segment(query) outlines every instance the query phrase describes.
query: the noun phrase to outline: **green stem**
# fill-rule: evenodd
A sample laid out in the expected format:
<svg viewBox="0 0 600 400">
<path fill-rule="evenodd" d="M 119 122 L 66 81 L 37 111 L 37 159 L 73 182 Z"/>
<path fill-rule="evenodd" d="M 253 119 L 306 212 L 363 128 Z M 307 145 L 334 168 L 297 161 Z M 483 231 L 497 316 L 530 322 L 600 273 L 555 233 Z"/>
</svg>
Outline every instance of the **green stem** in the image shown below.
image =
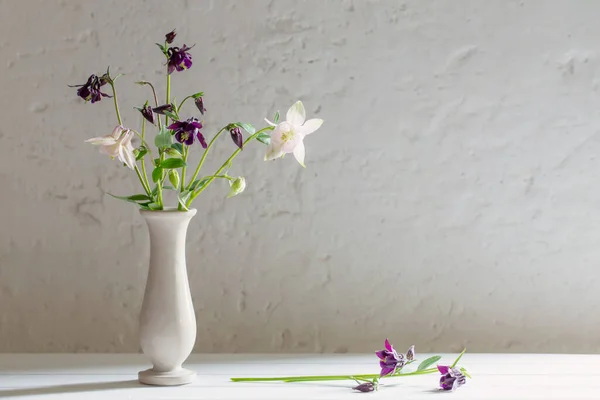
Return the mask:
<svg viewBox="0 0 600 400">
<path fill-rule="evenodd" d="M 156 107 L 158 107 L 159 106 L 157 96 L 156 91 L 154 87 L 151 82 L 146 82 L 151 88 L 155 102 Z M 161 119 L 159 114 L 156 114 L 158 126 L 160 130 L 162 128 Z"/>
<path fill-rule="evenodd" d="M 455 360 L 451 366 L 450 367 L 450 368 L 454 368 L 465 353 L 466 351 L 466 347 L 459 355 Z"/>
<path fill-rule="evenodd" d="M 149 187 L 150 186 L 147 186 L 139 169 L 137 165 L 136 164 L 134 169 L 143 187 L 147 194 L 147 195 L 151 197 L 151 191 Z"/>
<path fill-rule="evenodd" d="M 171 75 L 167 73 L 166 95 L 166 103 L 164 104 L 170 104 L 171 90 Z M 165 114 L 165 126 L 168 126 L 168 118 Z"/>
<path fill-rule="evenodd" d="M 186 170 L 186 166 L 182 167 L 180 185 L 180 192 L 183 192 L 185 188 Z M 188 146 L 184 145 L 182 146 L 183 156 L 183 160 L 187 163 L 187 159 L 189 150 Z M 180 211 L 184 211 L 184 207 L 180 202 L 178 205 L 178 210 Z"/>
<path fill-rule="evenodd" d="M 113 93 L 113 99 L 116 113 L 119 125 L 122 125 L 122 119 L 120 113 L 118 104 L 117 93 L 113 82 L 111 80 L 109 83 L 112 89 Z"/>
<path fill-rule="evenodd" d="M 342 375 L 320 376 L 301 376 L 266 378 L 231 378 L 231 381 L 238 382 L 251 382 L 272 381 L 295 382 L 319 381 L 342 380 L 354 380 L 358 379 L 361 380 L 379 378 L 379 374 L 365 374 L 361 375 Z M 382 377 L 385 378 L 391 378 L 408 376 L 429 374 L 438 372 L 437 367 L 423 370 L 404 373 L 397 373 L 393 375 Z"/>
<path fill-rule="evenodd" d="M 183 100 L 179 105 L 177 109 L 177 115 L 181 109 L 182 105 L 189 99 L 194 97 L 192 96 L 188 96 L 183 99 Z"/>
<path fill-rule="evenodd" d="M 218 176 L 228 165 L 230 165 L 234 158 L 241 152 L 241 148 L 237 148 L 233 153 L 225 162 L 215 173 L 201 189 L 191 195 L 190 198 L 186 204 L 189 207 L 192 201 L 203 191 L 209 186 L 211 182 L 215 179 L 214 176 Z M 245 140 L 242 147 L 252 140 L 256 138 L 259 134 L 265 131 L 274 129 L 270 126 L 262 129 L 256 132 Z"/>
<path fill-rule="evenodd" d="M 194 181 L 195 181 L 199 173 L 208 153 L 211 148 L 213 144 L 220 135 L 220 134 L 226 130 L 226 127 L 223 127 L 212 139 L 205 150 L 193 175 L 187 187 L 189 189 Z"/>
<path fill-rule="evenodd" d="M 141 168 L 146 188 L 149 190 L 150 186 L 145 165 L 145 157 L 142 157 L 140 161 L 141 161 Z M 145 124 L 146 120 L 142 117 L 142 124 L 141 135 L 140 137 L 142 141 L 142 145 L 147 149 L 147 145 L 145 141 Z M 150 151 L 150 149 L 147 150 Z"/>
</svg>

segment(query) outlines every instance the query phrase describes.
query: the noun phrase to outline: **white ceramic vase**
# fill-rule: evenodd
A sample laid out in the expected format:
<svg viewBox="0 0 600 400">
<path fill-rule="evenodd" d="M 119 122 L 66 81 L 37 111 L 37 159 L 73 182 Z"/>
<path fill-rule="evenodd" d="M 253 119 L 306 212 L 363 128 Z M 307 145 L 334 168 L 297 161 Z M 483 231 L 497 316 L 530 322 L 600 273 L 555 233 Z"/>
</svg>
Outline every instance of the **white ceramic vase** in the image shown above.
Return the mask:
<svg viewBox="0 0 600 400">
<path fill-rule="evenodd" d="M 187 384 L 195 380 L 195 372 L 182 368 L 182 363 L 187 359 L 193 348 L 196 336 L 196 323 L 187 274 L 185 251 L 187 228 L 192 217 L 197 213 L 194 208 L 186 212 L 180 212 L 175 209 L 163 211 L 139 211 L 147 223 L 150 239 L 150 263 L 140 319 L 140 344 L 143 352 L 153 364 L 153 368 L 140 372 L 138 376 L 141 383 L 152 385 L 167 386 Z"/>
</svg>

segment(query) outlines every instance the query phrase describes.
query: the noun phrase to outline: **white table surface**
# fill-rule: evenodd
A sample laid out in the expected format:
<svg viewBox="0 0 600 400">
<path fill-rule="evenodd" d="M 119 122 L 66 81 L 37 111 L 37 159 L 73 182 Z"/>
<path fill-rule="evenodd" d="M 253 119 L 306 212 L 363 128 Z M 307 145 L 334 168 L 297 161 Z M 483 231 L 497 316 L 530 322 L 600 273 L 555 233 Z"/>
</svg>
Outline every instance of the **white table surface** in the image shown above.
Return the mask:
<svg viewBox="0 0 600 400">
<path fill-rule="evenodd" d="M 175 387 L 152 387 L 140 385 L 137 381 L 137 372 L 148 367 L 144 356 L 136 354 L 78 354 L 62 355 L 0 354 L 0 398 L 29 399 L 116 399 L 355 399 L 359 396 L 383 399 L 428 399 L 448 396 L 458 399 L 600 399 L 600 355 L 571 355 L 471 354 L 467 353 L 460 362 L 474 378 L 454 393 L 440 392 L 437 388 L 439 374 L 382 380 L 384 385 L 378 392 L 362 393 L 351 390 L 353 382 L 345 381 L 302 383 L 236 383 L 229 381 L 229 377 L 378 373 L 378 361 L 375 355 L 192 355 L 185 366 L 199 373 L 196 382 L 190 385 Z M 440 364 L 451 363 L 455 355 L 445 355 Z M 421 361 L 429 355 L 417 355 Z"/>
</svg>

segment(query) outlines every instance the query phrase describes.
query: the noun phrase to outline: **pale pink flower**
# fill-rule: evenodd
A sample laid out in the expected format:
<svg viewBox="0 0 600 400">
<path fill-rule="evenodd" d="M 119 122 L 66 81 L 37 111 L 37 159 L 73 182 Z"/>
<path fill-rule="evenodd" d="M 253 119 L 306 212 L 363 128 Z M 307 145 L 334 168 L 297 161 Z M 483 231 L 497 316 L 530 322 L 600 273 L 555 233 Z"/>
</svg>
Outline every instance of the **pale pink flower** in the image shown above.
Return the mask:
<svg viewBox="0 0 600 400">
<path fill-rule="evenodd" d="M 86 142 L 99 147 L 100 152 L 109 156 L 114 159 L 117 158 L 131 169 L 135 169 L 136 162 L 134 153 L 134 149 L 131 143 L 134 133 L 130 130 L 118 124 L 110 135 L 88 139 Z"/>
</svg>

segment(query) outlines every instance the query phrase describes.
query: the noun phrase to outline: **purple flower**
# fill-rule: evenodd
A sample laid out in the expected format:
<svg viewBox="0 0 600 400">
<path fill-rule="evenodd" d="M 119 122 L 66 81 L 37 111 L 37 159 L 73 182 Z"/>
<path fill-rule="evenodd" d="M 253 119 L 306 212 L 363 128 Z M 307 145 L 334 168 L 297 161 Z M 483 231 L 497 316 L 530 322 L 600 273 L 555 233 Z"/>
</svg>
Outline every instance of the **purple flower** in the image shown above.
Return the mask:
<svg viewBox="0 0 600 400">
<path fill-rule="evenodd" d="M 145 105 L 143 108 L 139 109 L 143 117 L 148 121 L 153 124 L 155 123 L 153 110 L 152 109 L 149 105 Z"/>
<path fill-rule="evenodd" d="M 102 97 L 112 97 L 99 89 L 108 82 L 104 77 L 99 77 L 93 74 L 88 78 L 86 83 L 82 85 L 68 85 L 71 87 L 78 87 L 77 95 L 86 101 L 91 101 L 91 104 L 101 100 Z"/>
<path fill-rule="evenodd" d="M 207 149 L 207 144 L 204 137 L 200 131 L 202 127 L 201 123 L 198 119 L 194 118 L 190 118 L 185 121 L 179 121 L 172 124 L 166 128 L 173 130 L 176 140 L 180 143 L 188 145 L 192 145 L 196 137 L 199 140 L 203 148 Z"/>
<path fill-rule="evenodd" d="M 233 141 L 238 148 L 243 149 L 243 136 L 241 131 L 239 127 L 235 127 L 229 130 L 230 134 Z"/>
<path fill-rule="evenodd" d="M 406 355 L 406 359 L 409 361 L 410 361 L 414 360 L 415 356 L 415 347 L 413 344 L 407 351 Z"/>
<path fill-rule="evenodd" d="M 174 70 L 181 71 L 188 69 L 192 66 L 192 55 L 186 51 L 192 49 L 184 44 L 182 48 L 176 47 L 170 47 L 167 52 L 168 58 L 169 58 L 168 65 L 168 74 L 171 74 Z"/>
<path fill-rule="evenodd" d="M 204 107 L 203 100 L 203 98 L 201 97 L 197 97 L 196 99 L 195 97 L 195 102 L 196 106 L 199 110 L 203 116 L 206 110 Z"/>
<path fill-rule="evenodd" d="M 174 40 L 176 36 L 176 34 L 175 30 L 172 30 L 172 31 L 166 34 L 165 37 L 165 41 L 169 44 L 171 44 Z"/>
<path fill-rule="evenodd" d="M 375 390 L 375 385 L 372 383 L 374 382 L 364 382 L 364 383 L 357 385 L 359 386 L 353 387 L 353 390 L 357 390 L 361 392 L 371 392 Z"/>
<path fill-rule="evenodd" d="M 438 365 L 437 367 L 442 376 L 440 379 L 440 386 L 442 390 L 448 391 L 452 391 L 465 384 L 466 382 L 466 378 L 459 368 L 453 368 L 446 366 L 442 366 Z"/>
<path fill-rule="evenodd" d="M 173 105 L 171 104 L 166 104 L 164 105 L 163 105 L 153 108 L 153 111 L 158 114 L 164 115 L 164 111 L 171 112 L 173 111 Z"/>
<path fill-rule="evenodd" d="M 405 364 L 405 360 L 404 355 L 398 354 L 391 344 L 389 342 L 387 338 L 385 341 L 385 350 L 377 351 L 376 354 L 380 360 L 380 364 L 381 370 L 380 375 L 381 377 L 393 374 L 398 368 L 402 368 Z"/>
</svg>

